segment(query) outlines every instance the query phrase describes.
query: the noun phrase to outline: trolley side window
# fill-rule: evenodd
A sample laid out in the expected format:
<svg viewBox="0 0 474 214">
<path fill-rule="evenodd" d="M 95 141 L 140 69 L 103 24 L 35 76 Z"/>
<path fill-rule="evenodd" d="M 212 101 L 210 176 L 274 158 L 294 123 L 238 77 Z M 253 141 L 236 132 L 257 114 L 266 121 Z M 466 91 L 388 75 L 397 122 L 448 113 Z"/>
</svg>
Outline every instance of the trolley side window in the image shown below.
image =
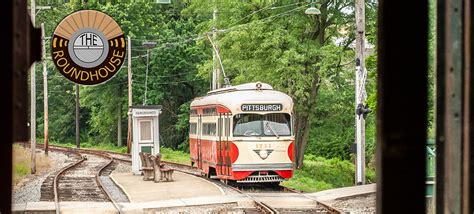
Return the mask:
<svg viewBox="0 0 474 214">
<path fill-rule="evenodd" d="M 189 130 L 190 134 L 197 134 L 197 123 L 190 123 L 190 132 Z"/>
<path fill-rule="evenodd" d="M 230 118 L 225 118 L 225 136 L 228 137 L 230 136 Z"/>
<path fill-rule="evenodd" d="M 216 124 L 214 123 L 203 123 L 202 126 L 202 134 L 205 135 L 211 136 L 215 136 L 216 132 Z"/>
</svg>

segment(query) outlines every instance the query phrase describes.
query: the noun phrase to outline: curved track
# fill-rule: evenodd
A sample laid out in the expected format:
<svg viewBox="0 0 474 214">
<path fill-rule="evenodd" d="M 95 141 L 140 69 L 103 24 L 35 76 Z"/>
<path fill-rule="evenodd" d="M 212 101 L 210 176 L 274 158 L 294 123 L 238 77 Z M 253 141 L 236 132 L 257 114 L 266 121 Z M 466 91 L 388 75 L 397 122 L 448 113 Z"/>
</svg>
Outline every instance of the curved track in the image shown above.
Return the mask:
<svg viewBox="0 0 474 214">
<path fill-rule="evenodd" d="M 288 188 L 285 187 L 286 190 L 291 192 L 296 193 L 304 197 L 314 201 L 316 203 L 317 207 L 318 205 L 321 206 L 330 213 L 335 214 L 341 214 L 345 213 L 343 211 L 331 206 L 327 204 L 317 200 L 309 196 L 304 194 L 300 191 Z"/>
<path fill-rule="evenodd" d="M 97 172 L 96 177 L 95 175 L 97 185 L 101 190 L 109 201 L 113 203 L 115 208 L 121 213 L 118 205 L 103 188 L 100 180 L 98 177 L 102 171 L 106 170 L 108 166 L 112 164 L 115 160 L 124 162 L 131 163 L 131 156 L 128 154 L 107 151 L 88 149 L 72 149 L 67 147 L 51 146 L 50 145 L 50 149 L 58 151 L 67 152 L 74 151 L 83 154 L 89 154 L 99 156 L 110 159 L 108 163 L 102 166 Z M 206 178 L 211 181 L 216 182 L 229 188 L 245 196 L 254 201 L 257 213 L 258 212 L 271 214 L 280 213 L 278 210 L 272 207 L 249 194 L 246 190 L 241 190 L 231 185 L 222 183 L 212 179 Z M 340 210 L 306 195 L 299 191 L 280 186 L 278 186 L 279 191 L 296 193 L 304 197 L 314 201 L 317 207 L 321 207 L 329 213 L 333 213 L 340 214 L 345 213 Z M 166 161 L 162 161 L 162 162 L 171 166 L 176 170 L 181 172 L 195 176 L 202 177 L 201 172 L 195 168 L 188 165 Z M 83 161 L 77 161 L 76 164 L 79 164 Z M 74 165 L 70 165 L 69 168 L 75 167 Z M 251 210 L 251 212 L 255 210 Z"/>
<path fill-rule="evenodd" d="M 65 153 L 70 155 L 74 155 L 76 160 L 72 163 L 64 167 L 57 172 L 52 179 L 48 177 L 43 184 L 41 188 L 41 201 L 50 201 L 54 200 L 55 203 L 56 213 L 60 213 L 60 201 L 83 201 L 106 202 L 111 202 L 116 210 L 121 213 L 120 208 L 116 202 L 105 189 L 100 177 L 101 174 L 109 174 L 111 170 L 110 167 L 114 163 L 114 159 L 106 154 L 102 154 L 98 152 L 84 152 L 79 149 L 74 149 L 62 147 L 50 147 L 51 150 Z"/>
</svg>

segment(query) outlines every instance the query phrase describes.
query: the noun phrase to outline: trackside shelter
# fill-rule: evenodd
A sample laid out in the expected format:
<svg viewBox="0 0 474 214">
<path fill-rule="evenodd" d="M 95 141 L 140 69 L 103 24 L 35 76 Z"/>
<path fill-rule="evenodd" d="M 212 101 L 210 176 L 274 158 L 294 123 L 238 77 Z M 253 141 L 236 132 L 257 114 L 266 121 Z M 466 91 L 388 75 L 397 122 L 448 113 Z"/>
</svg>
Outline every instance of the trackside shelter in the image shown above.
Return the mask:
<svg viewBox="0 0 474 214">
<path fill-rule="evenodd" d="M 133 126 L 133 135 L 132 150 L 132 170 L 133 174 L 137 175 L 141 175 L 141 161 L 139 156 L 139 152 L 154 154 L 159 153 L 159 149 L 160 147 L 159 143 L 160 139 L 159 130 L 159 116 L 161 113 L 162 105 L 148 105 L 144 106 L 131 106 Z"/>
</svg>

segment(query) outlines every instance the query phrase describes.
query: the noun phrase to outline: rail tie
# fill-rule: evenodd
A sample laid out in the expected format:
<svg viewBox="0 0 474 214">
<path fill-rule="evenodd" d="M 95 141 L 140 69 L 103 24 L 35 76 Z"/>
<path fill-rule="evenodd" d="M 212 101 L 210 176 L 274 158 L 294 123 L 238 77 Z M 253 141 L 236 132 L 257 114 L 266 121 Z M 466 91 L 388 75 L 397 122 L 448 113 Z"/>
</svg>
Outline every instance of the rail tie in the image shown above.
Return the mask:
<svg viewBox="0 0 474 214">
<path fill-rule="evenodd" d="M 227 186 L 240 193 L 251 199 L 253 201 L 254 201 L 256 208 L 260 210 L 262 213 L 269 214 L 279 214 L 280 212 L 274 208 L 250 195 L 244 192 L 239 189 L 229 185 L 227 185 Z"/>
<path fill-rule="evenodd" d="M 83 156 L 79 154 L 81 157 L 81 159 L 61 169 L 55 176 L 53 182 L 54 201 L 55 202 L 56 214 L 58 214 L 60 213 L 60 209 L 58 191 L 58 182 L 59 176 L 67 170 L 74 167 L 83 162 L 83 161 L 87 159 Z"/>
<path fill-rule="evenodd" d="M 81 159 L 61 169 L 55 176 L 53 181 L 53 185 L 54 199 L 56 210 L 56 214 L 60 214 L 60 209 L 58 189 L 58 181 L 60 176 L 66 171 L 76 166 L 86 160 L 86 157 L 79 153 L 85 153 L 104 157 L 110 159 L 107 163 L 102 166 L 97 172 L 95 176 L 96 181 L 98 186 L 101 190 L 111 202 L 114 207 L 118 212 L 120 214 L 122 213 L 120 207 L 110 194 L 110 193 L 106 191 L 100 177 L 101 172 L 113 163 L 115 159 L 105 152 L 96 151 L 90 150 L 85 150 L 63 147 L 54 147 L 50 148 L 54 150 L 64 151 L 77 154 L 81 156 Z M 119 160 L 128 162 L 128 160 L 124 159 L 117 159 Z"/>
<path fill-rule="evenodd" d="M 123 213 L 122 212 L 118 204 L 113 198 L 110 194 L 110 193 L 106 191 L 102 182 L 100 178 L 100 175 L 104 169 L 108 167 L 108 166 L 114 162 L 114 158 L 110 157 L 110 161 L 99 169 L 100 170 L 96 173 L 95 177 L 99 187 L 105 194 L 109 199 L 112 203 L 114 207 L 118 212 L 119 214 Z"/>
<path fill-rule="evenodd" d="M 317 203 L 315 204 L 321 206 L 329 212 L 333 214 L 344 214 L 345 212 L 320 201 L 314 198 L 304 194 L 301 192 L 290 188 L 284 187 L 282 188 L 284 188 L 291 192 L 296 193 L 304 197 L 314 201 Z"/>
</svg>

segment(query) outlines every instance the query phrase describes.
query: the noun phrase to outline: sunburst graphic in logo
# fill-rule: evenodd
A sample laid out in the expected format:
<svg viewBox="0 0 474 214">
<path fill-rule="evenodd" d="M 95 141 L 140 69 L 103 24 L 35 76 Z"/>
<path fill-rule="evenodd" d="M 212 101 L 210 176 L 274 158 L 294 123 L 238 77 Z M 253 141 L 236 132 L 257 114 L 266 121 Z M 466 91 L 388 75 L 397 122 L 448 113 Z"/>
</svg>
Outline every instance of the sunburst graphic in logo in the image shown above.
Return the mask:
<svg viewBox="0 0 474 214">
<path fill-rule="evenodd" d="M 55 65 L 63 76 L 75 83 L 86 85 L 92 85 L 105 82 L 115 76 L 124 62 L 126 46 L 124 35 L 119 25 L 108 15 L 98 11 L 90 10 L 83 10 L 71 14 L 62 20 L 55 30 L 52 39 L 52 57 Z"/>
</svg>

